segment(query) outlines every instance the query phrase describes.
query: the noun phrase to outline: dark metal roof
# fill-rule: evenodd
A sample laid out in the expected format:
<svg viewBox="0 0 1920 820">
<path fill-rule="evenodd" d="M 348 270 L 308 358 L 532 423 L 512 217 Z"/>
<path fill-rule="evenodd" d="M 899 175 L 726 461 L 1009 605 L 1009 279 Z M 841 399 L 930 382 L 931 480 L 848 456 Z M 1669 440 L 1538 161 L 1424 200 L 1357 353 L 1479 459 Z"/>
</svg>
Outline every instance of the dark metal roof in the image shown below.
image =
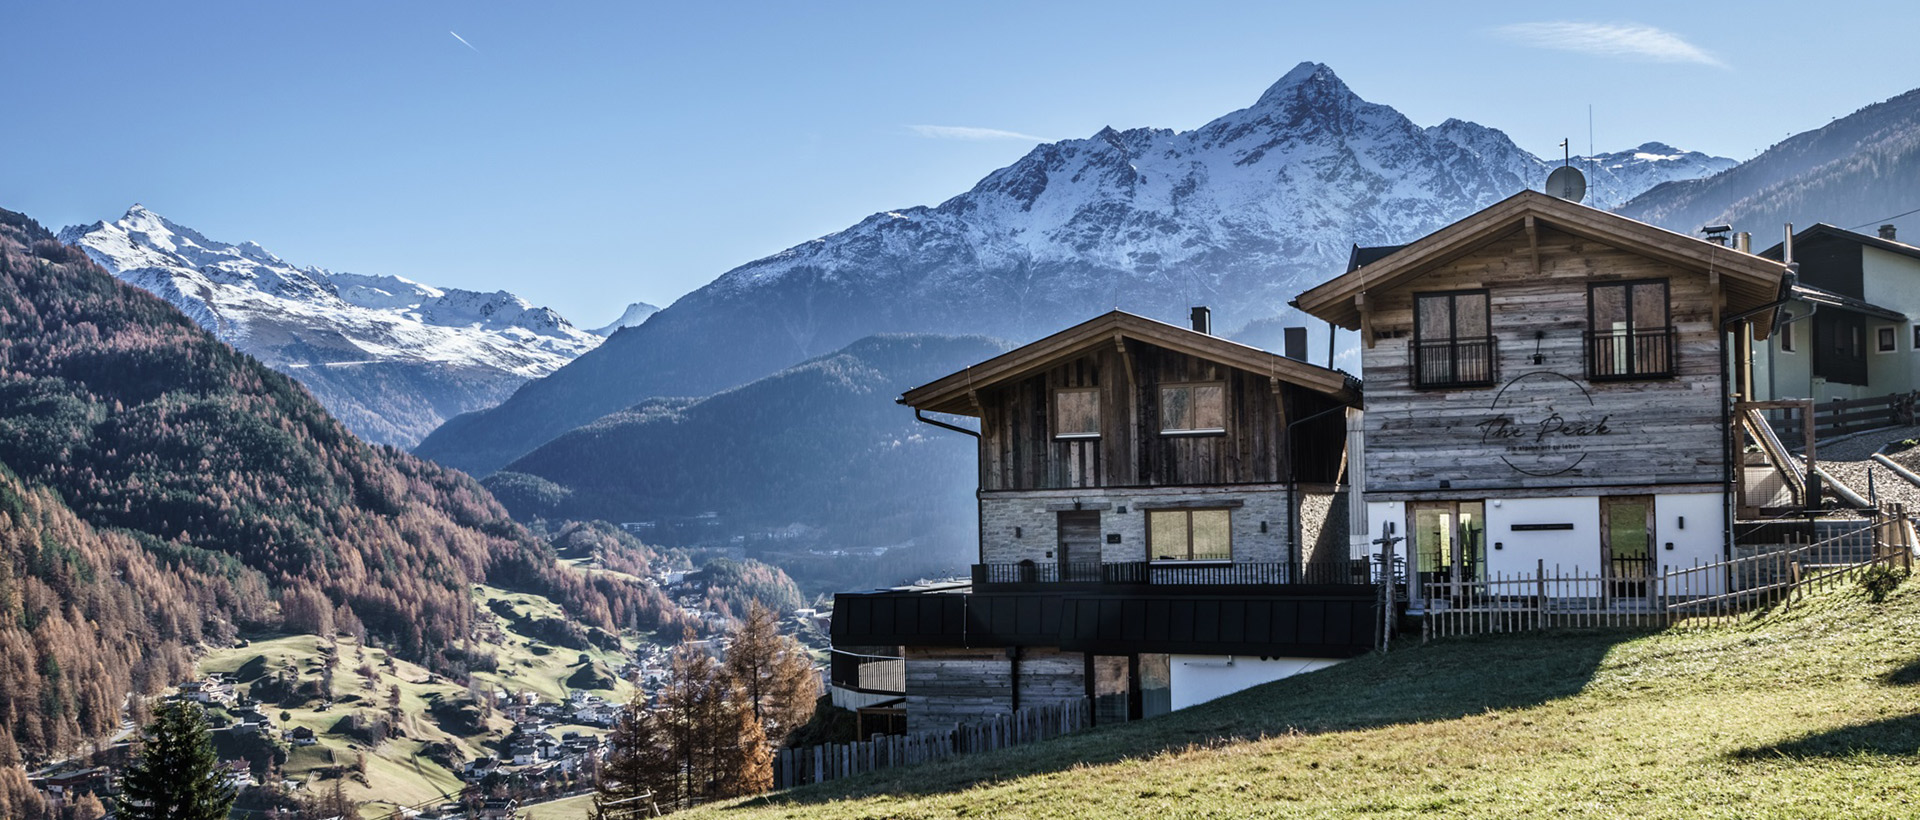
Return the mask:
<svg viewBox="0 0 1920 820">
<path fill-rule="evenodd" d="M 1792 289 L 1792 297 L 1799 300 L 1854 311 L 1868 315 L 1895 321 L 1905 321 L 1907 317 L 1900 312 L 1858 299 L 1815 287 L 1796 283 Z"/>
<path fill-rule="evenodd" d="M 1824 223 L 1818 223 L 1797 233 L 1793 236 L 1797 244 L 1824 238 L 1849 241 L 1920 260 L 1920 247 L 1893 240 L 1884 239 L 1878 236 L 1860 233 Z M 1784 241 L 1762 251 L 1757 255 L 1776 260 L 1782 259 Z"/>
<path fill-rule="evenodd" d="M 1362 267 L 1387 256 L 1405 247 L 1406 244 L 1369 247 L 1364 247 L 1354 244 L 1352 249 L 1348 266 L 1346 272 L 1350 273 Z"/>
</svg>

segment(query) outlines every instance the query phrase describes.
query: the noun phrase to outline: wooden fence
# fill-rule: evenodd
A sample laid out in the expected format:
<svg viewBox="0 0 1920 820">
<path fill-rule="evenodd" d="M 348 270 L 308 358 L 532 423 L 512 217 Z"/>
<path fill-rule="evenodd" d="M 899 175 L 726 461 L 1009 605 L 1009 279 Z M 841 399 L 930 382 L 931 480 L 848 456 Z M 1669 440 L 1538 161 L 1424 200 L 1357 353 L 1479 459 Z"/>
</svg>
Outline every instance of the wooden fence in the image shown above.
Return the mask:
<svg viewBox="0 0 1920 820">
<path fill-rule="evenodd" d="M 1836 400 L 1812 405 L 1813 428 L 1816 439 L 1825 439 L 1862 431 L 1916 423 L 1916 406 L 1920 399 L 1920 393 L 1896 393 L 1883 396 L 1860 399 Z M 1768 414 L 1780 436 L 1788 445 L 1797 449 L 1805 446 L 1805 410 L 1797 407 L 1771 407 Z"/>
<path fill-rule="evenodd" d="M 1054 738 L 1087 727 L 1090 709 L 1083 698 L 1056 704 L 1024 708 L 986 720 L 958 725 L 950 729 L 899 735 L 882 735 L 867 741 L 779 750 L 774 761 L 774 787 L 779 790 L 890 768 L 949 758 L 956 755 L 1000 749 Z"/>
<path fill-rule="evenodd" d="M 1540 563 L 1533 574 L 1498 575 L 1482 581 L 1444 581 L 1419 584 L 1426 612 L 1422 618 L 1423 639 L 1555 628 L 1709 626 L 1733 622 L 1761 607 L 1790 602 L 1806 590 L 1831 586 L 1876 563 L 1912 569 L 1915 540 L 1913 522 L 1901 508 L 1891 508 L 1858 528 L 1819 541 L 1769 545 L 1748 556 L 1638 576 L 1563 570 Z"/>
</svg>

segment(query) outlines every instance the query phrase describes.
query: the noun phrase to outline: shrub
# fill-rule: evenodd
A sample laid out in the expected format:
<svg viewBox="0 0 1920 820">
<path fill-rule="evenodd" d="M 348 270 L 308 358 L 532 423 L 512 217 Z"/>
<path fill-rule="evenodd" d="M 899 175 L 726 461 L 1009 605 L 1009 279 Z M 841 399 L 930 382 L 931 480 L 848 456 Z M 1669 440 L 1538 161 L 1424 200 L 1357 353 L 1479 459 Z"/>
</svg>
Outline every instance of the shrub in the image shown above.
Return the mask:
<svg viewBox="0 0 1920 820">
<path fill-rule="evenodd" d="M 1884 565 L 1875 565 L 1864 570 L 1858 578 L 1858 583 L 1874 603 L 1884 602 L 1887 596 L 1907 578 L 1907 571 Z"/>
</svg>

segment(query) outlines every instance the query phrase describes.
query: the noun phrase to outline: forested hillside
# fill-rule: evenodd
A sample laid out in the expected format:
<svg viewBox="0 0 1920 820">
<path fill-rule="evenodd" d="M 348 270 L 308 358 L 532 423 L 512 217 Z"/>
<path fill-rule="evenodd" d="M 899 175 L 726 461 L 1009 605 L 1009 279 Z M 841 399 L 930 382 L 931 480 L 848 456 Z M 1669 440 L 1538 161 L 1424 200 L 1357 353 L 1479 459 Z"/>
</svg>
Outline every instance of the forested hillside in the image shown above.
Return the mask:
<svg viewBox="0 0 1920 820">
<path fill-rule="evenodd" d="M 866 338 L 834 353 L 699 401 L 653 399 L 555 439 L 484 481 L 513 512 L 524 517 L 662 521 L 713 513 L 700 535 L 764 533 L 797 524 L 838 545 L 884 544 L 939 533 L 955 533 L 954 544 L 972 545 L 972 492 L 977 482 L 973 439 L 920 423 L 894 400 L 904 390 L 1001 353 L 1006 344 L 981 337 L 898 335 Z"/>
<path fill-rule="evenodd" d="M 0 718 L 9 728 L 0 756 L 44 757 L 115 727 L 124 695 L 174 683 L 195 643 L 226 641 L 243 628 L 278 628 L 307 633 L 351 632 L 435 668 L 446 669 L 473 632 L 472 585 L 479 582 L 550 596 L 584 626 L 652 628 L 674 608 L 657 590 L 608 573 L 588 575 L 560 565 L 550 547 L 515 523 L 485 489 L 462 474 L 352 436 L 291 379 L 224 345 L 160 299 L 122 283 L 23 215 L 0 210 L 0 462 L 12 471 L 0 479 Z"/>
</svg>

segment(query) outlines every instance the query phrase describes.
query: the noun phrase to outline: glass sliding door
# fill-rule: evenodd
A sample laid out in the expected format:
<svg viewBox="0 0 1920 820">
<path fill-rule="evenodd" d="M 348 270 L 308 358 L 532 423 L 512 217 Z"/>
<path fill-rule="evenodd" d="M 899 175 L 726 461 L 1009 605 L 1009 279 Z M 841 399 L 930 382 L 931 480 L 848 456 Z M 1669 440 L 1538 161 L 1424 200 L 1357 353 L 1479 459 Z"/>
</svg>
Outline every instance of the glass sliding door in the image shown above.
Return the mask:
<svg viewBox="0 0 1920 820">
<path fill-rule="evenodd" d="M 1457 502 L 1415 502 L 1408 505 L 1409 529 L 1412 539 L 1412 557 L 1419 589 L 1429 590 L 1434 597 L 1457 598 L 1468 592 L 1455 585 L 1483 581 L 1485 576 L 1486 551 L 1484 501 L 1461 501 Z"/>
<path fill-rule="evenodd" d="M 1601 565 L 1606 579 L 1607 595 L 1612 598 L 1645 598 L 1648 593 L 1648 580 L 1653 574 L 1653 522 L 1654 502 L 1651 496 L 1622 496 L 1602 498 Z"/>
</svg>

